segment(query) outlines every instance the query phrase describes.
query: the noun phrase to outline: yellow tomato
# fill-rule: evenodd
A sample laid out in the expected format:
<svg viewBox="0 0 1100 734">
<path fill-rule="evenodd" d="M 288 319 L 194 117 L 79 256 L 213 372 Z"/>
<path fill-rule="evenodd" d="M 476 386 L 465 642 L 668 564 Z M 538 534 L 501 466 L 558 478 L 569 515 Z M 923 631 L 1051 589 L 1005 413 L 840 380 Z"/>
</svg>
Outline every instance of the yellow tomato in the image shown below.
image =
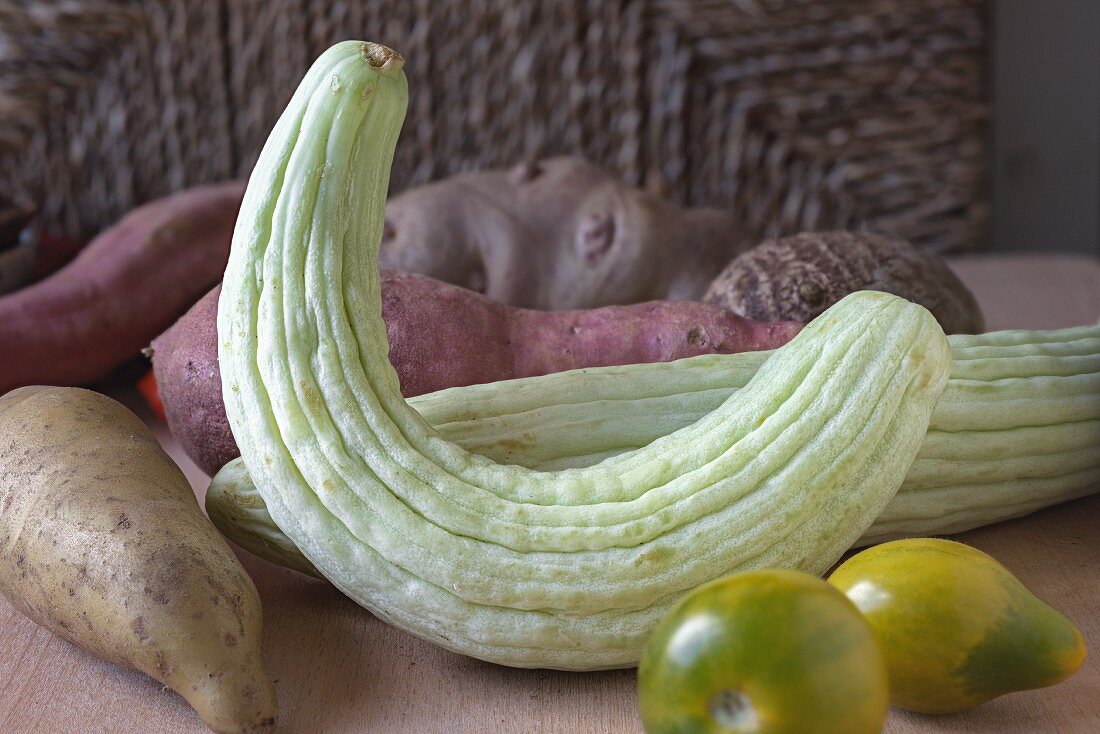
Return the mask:
<svg viewBox="0 0 1100 734">
<path fill-rule="evenodd" d="M 646 647 L 638 674 L 639 709 L 647 734 L 806 734 L 859 734 L 880 732 L 888 709 L 887 681 L 883 661 L 869 626 L 845 596 L 820 579 L 794 571 L 768 570 L 736 574 L 700 587 L 676 606 L 655 630 Z"/>
<path fill-rule="evenodd" d="M 1048 686 L 1065 679 L 1080 667 L 1087 655 L 1082 636 L 1072 622 L 1029 592 L 1011 573 L 990 556 L 966 545 L 941 539 L 911 539 L 882 544 L 855 555 L 835 571 L 828 581 L 847 594 L 868 619 L 883 651 L 889 675 L 892 702 L 901 707 L 925 713 L 957 712 L 1010 692 Z"/>
</svg>

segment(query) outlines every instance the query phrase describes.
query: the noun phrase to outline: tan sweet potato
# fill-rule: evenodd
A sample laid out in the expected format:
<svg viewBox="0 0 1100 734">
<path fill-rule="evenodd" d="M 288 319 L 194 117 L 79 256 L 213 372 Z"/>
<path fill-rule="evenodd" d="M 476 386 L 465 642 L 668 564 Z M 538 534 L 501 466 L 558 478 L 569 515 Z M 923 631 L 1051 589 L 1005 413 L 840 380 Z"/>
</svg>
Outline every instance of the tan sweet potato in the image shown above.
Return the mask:
<svg viewBox="0 0 1100 734">
<path fill-rule="evenodd" d="M 402 192 L 386 202 L 386 220 L 379 260 L 382 267 L 418 273 L 480 292 L 509 305 L 546 310 L 582 309 L 652 300 L 700 300 L 708 284 L 729 260 L 752 245 L 731 210 L 683 207 L 627 185 L 594 164 L 580 158 L 562 157 L 518 164 L 512 168 L 462 174 Z"/>
<path fill-rule="evenodd" d="M 672 360 L 709 353 L 724 353 L 770 349 L 789 341 L 801 326 L 797 324 L 753 322 L 704 303 L 663 301 L 579 311 L 548 312 L 511 308 L 479 294 L 419 275 L 382 271 L 383 314 L 390 343 L 390 359 L 399 374 L 403 395 L 412 396 L 447 388 L 589 367 Z M 239 453 L 226 420 L 217 361 L 216 313 L 218 292 L 215 288 L 152 345 L 154 371 L 171 430 L 193 460 L 211 475 Z"/>
<path fill-rule="evenodd" d="M 200 510 L 189 483 L 138 418 L 121 405 L 103 395 L 78 388 L 24 387 L 0 397 L 0 591 L 24 614 L 61 637 L 111 662 L 140 670 L 178 691 L 216 732 L 253 732 L 274 730 L 276 710 L 275 693 L 260 658 L 261 609 L 257 591 L 231 550 Z"/>
<path fill-rule="evenodd" d="M 72 262 L 49 278 L 0 298 L 0 394 L 23 384 L 78 385 L 102 379 L 133 357 L 219 280 L 226 264 L 232 230 L 243 192 L 243 183 L 232 182 L 192 189 L 140 207 L 91 242 Z"/>
</svg>

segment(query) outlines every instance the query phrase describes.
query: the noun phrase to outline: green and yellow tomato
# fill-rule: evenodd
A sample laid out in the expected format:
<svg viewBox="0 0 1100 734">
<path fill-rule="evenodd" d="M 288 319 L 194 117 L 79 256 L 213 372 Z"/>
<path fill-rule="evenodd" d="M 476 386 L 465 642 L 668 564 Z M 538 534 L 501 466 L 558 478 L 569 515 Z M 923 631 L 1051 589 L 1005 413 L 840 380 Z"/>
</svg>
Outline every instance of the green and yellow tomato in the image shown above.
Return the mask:
<svg viewBox="0 0 1100 734">
<path fill-rule="evenodd" d="M 647 645 L 639 668 L 638 687 L 639 710 L 647 734 L 721 733 L 726 734 L 858 734 L 880 732 L 889 706 L 885 666 L 868 624 L 844 595 L 816 577 L 792 571 L 766 570 L 736 574 L 702 586 L 683 599 L 657 627 Z"/>
<path fill-rule="evenodd" d="M 847 595 L 868 619 L 884 655 L 889 675 L 892 702 L 903 708 L 926 713 L 946 713 L 966 709 L 1006 693 L 1052 685 L 1068 677 L 1081 666 L 1087 654 L 1081 634 L 1071 621 L 1035 596 L 1006 569 L 989 555 L 962 544 L 939 539 L 911 539 L 891 542 L 865 550 L 843 563 L 828 580 Z"/>
</svg>

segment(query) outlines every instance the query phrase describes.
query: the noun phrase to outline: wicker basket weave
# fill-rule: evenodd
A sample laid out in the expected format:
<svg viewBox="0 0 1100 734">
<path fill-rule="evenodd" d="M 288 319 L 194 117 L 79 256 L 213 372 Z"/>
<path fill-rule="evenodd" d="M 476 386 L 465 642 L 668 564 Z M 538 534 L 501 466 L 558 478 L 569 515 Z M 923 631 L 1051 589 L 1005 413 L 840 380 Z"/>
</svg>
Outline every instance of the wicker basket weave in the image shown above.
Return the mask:
<svg viewBox="0 0 1100 734">
<path fill-rule="evenodd" d="M 142 202 L 184 186 L 247 174 L 271 126 L 312 59 L 336 39 L 365 37 L 392 45 L 406 55 L 412 98 L 394 169 L 395 189 L 459 171 L 563 152 L 582 154 L 641 184 L 684 202 L 733 206 L 758 237 L 812 228 L 857 226 L 900 235 L 942 251 L 979 248 L 986 230 L 986 0 L 333 0 L 206 0 L 0 2 L 0 187 L 30 196 L 67 232 L 87 236 Z"/>
</svg>

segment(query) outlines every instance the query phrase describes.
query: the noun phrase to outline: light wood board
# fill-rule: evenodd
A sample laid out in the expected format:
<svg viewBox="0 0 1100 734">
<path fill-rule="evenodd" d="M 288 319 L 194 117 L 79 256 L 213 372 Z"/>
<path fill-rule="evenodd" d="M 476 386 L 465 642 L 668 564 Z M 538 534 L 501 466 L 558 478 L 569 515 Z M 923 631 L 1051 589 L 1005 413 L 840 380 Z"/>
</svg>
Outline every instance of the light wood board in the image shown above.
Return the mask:
<svg viewBox="0 0 1100 734">
<path fill-rule="evenodd" d="M 635 709 L 633 670 L 586 674 L 507 669 L 451 654 L 384 625 L 325 584 L 238 552 L 260 590 L 265 614 L 265 658 L 278 690 L 282 733 L 374 732 L 548 734 L 641 732 Z M 947 732 L 1087 733 L 1100 731 L 1100 588 L 1100 495 L 1023 518 L 958 536 L 997 557 L 1039 595 L 1077 620 L 1094 655 L 1076 676 L 1055 688 L 1004 697 L 964 714 L 935 718 L 892 711 L 886 730 L 892 734 Z M 107 664 L 42 630 L 0 598 L 0 734 L 58 734 L 70 732 L 204 732 L 206 728 L 180 697 L 144 675 Z M 1100 314 L 1100 262 L 1087 257 L 1003 257 L 963 259 L 952 264 L 983 303 L 989 328 L 1052 328 L 1096 321 Z M 202 496 L 206 480 L 158 425 L 159 434 Z M 117 396 L 140 410 L 140 401 L 127 391 Z"/>
</svg>

